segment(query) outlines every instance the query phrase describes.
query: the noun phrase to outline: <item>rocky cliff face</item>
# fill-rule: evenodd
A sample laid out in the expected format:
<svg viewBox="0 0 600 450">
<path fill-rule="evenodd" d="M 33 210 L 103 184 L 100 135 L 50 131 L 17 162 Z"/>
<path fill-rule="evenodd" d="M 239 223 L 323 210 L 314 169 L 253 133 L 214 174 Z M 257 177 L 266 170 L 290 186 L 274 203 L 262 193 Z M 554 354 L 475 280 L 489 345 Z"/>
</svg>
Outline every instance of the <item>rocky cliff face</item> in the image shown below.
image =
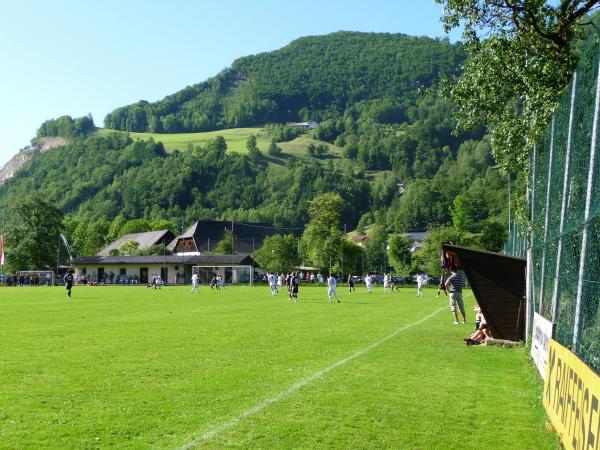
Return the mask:
<svg viewBox="0 0 600 450">
<path fill-rule="evenodd" d="M 37 155 L 53 148 L 65 145 L 67 141 L 63 138 L 56 137 L 52 138 L 41 138 L 34 144 L 26 148 L 21 151 L 8 161 L 0 171 L 0 185 L 4 184 L 11 177 L 28 161 Z"/>
</svg>

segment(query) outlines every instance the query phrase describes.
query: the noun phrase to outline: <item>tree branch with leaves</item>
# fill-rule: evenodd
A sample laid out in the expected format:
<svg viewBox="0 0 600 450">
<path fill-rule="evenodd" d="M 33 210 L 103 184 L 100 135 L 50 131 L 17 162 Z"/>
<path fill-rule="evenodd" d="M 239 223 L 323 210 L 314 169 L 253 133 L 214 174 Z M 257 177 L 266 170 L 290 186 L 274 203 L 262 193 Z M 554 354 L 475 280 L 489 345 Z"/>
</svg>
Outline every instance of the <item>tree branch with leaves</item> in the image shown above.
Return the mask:
<svg viewBox="0 0 600 450">
<path fill-rule="evenodd" d="M 463 67 L 463 74 L 453 80 L 447 80 L 442 89 L 458 106 L 458 129 L 466 129 L 482 124 L 486 125 L 490 132 L 494 156 L 505 170 L 516 172 L 526 169 L 529 150 L 540 136 L 571 77 L 578 60 L 578 45 L 584 36 L 585 28 L 594 22 L 583 19 L 600 7 L 600 0 L 563 0 L 559 3 L 537 0 L 434 0 L 445 7 L 441 20 L 446 31 L 464 25 L 464 44 L 469 56 Z"/>
</svg>

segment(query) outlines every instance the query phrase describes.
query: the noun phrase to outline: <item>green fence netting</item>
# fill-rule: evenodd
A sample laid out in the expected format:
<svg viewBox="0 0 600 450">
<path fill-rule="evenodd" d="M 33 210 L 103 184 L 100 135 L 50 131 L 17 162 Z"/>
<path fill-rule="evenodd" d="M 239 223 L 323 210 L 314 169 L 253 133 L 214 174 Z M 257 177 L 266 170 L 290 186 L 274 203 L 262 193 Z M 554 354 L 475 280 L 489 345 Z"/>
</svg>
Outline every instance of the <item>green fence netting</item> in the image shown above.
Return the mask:
<svg viewBox="0 0 600 450">
<path fill-rule="evenodd" d="M 599 62 L 600 46 L 597 42 L 584 53 L 569 86 L 565 91 L 544 134 L 531 151 L 528 190 L 530 224 L 528 234 L 516 224 L 511 226 L 509 238 L 504 249 L 505 253 L 525 258 L 529 249 L 528 298 L 534 310 L 556 324 L 555 340 L 569 348 L 600 374 L 600 165 L 600 129 L 599 122 L 600 110 Z"/>
</svg>

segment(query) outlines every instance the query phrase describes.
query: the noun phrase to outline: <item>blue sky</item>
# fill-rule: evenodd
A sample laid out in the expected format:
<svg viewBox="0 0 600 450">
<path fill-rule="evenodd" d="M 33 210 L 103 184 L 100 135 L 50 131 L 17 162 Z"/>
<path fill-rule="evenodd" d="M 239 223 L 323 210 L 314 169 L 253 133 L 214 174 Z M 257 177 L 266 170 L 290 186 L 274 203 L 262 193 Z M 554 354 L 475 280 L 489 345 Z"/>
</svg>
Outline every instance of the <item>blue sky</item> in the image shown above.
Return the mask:
<svg viewBox="0 0 600 450">
<path fill-rule="evenodd" d="M 0 166 L 27 144 L 44 120 L 66 114 L 76 117 L 91 113 L 97 126 L 102 126 L 104 116 L 113 109 L 142 99 L 154 101 L 216 74 L 238 57 L 277 49 L 302 36 L 325 34 L 341 30 L 373 32 L 391 32 L 422 36 L 445 37 L 440 21 L 442 7 L 429 0 L 396 0 L 297 2 L 286 2 L 271 0 L 239 1 L 230 0 L 210 1 L 108 1 L 100 2 L 64 1 L 16 1 L 4 0 L 0 2 L 0 54 L 3 60 L 0 72 Z M 453 42 L 461 38 L 455 31 L 449 37 Z"/>
</svg>

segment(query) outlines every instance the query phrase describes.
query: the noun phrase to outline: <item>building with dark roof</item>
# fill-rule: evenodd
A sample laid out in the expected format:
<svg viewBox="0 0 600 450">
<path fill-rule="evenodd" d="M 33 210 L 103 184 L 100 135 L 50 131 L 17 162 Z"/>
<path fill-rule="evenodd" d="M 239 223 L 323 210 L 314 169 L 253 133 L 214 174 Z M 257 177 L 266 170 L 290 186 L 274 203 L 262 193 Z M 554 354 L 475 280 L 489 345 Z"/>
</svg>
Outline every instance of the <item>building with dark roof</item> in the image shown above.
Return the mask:
<svg viewBox="0 0 600 450">
<path fill-rule="evenodd" d="M 185 232 L 178 236 L 167 246 L 167 250 L 173 253 L 189 255 L 207 253 L 214 249 L 219 241 L 224 238 L 225 232 L 233 230 L 233 248 L 235 253 L 251 253 L 263 246 L 264 238 L 277 234 L 291 234 L 299 238 L 303 229 L 295 228 L 276 227 L 269 223 L 257 223 L 222 221 L 200 220 L 191 225 Z"/>
<path fill-rule="evenodd" d="M 162 280 L 169 284 L 180 284 L 189 283 L 194 269 L 199 273 L 201 282 L 205 283 L 209 281 L 213 274 L 221 274 L 225 283 L 251 283 L 254 277 L 254 270 L 256 265 L 250 254 L 222 255 L 166 255 L 140 256 L 98 256 L 82 257 L 73 259 L 71 263 L 76 269 L 76 275 L 107 283 L 117 284 L 123 280 L 136 280 L 140 284 L 147 284 L 153 274 L 160 275 Z"/>
<path fill-rule="evenodd" d="M 133 279 L 144 285 L 155 274 L 160 274 L 161 278 L 169 284 L 189 283 L 193 270 L 199 273 L 201 282 L 206 282 L 215 274 L 220 274 L 226 283 L 244 283 L 253 281 L 255 263 L 250 254 L 261 247 L 266 237 L 278 234 L 292 234 L 299 237 L 303 230 L 299 228 L 280 228 L 268 223 L 258 223 L 204 220 L 198 220 L 180 235 L 176 237 L 168 230 L 164 230 L 124 235 L 103 249 L 94 256 L 75 258 L 72 263 L 76 270 L 76 275 L 107 283 Z M 163 256 L 116 256 L 113 252 L 130 240 L 138 243 L 141 250 L 158 244 L 165 245 Z M 225 236 L 225 232 L 233 229 L 233 245 L 234 255 L 210 255 L 210 253 Z"/>
<path fill-rule="evenodd" d="M 112 251 L 118 250 L 121 246 L 130 241 L 133 241 L 138 243 L 140 249 L 146 249 L 151 247 L 154 245 L 167 245 L 171 243 L 175 237 L 171 231 L 167 230 L 157 230 L 159 231 L 154 231 L 139 233 L 128 234 L 122 236 L 101 250 L 95 255 L 100 256 L 110 256 Z"/>
</svg>

